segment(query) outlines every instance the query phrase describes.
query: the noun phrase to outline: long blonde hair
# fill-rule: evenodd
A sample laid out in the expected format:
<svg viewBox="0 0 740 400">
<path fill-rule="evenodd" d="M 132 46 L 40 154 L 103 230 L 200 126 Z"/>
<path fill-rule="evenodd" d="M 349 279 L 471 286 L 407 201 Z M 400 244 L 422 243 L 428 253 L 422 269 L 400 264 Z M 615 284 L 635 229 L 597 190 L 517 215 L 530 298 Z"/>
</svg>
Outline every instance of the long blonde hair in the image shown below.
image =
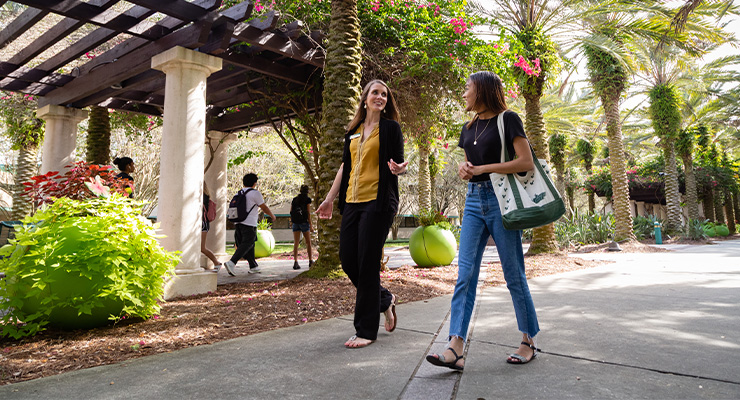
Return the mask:
<svg viewBox="0 0 740 400">
<path fill-rule="evenodd" d="M 400 122 L 400 119 L 395 100 L 389 87 L 384 81 L 375 79 L 367 83 L 362 92 L 360 100 L 358 104 L 356 112 L 352 120 L 347 127 L 348 130 L 359 125 L 367 116 L 367 111 L 364 106 L 371 88 L 373 84 L 381 84 L 386 88 L 388 95 L 386 106 L 381 114 L 382 117 Z"/>
</svg>

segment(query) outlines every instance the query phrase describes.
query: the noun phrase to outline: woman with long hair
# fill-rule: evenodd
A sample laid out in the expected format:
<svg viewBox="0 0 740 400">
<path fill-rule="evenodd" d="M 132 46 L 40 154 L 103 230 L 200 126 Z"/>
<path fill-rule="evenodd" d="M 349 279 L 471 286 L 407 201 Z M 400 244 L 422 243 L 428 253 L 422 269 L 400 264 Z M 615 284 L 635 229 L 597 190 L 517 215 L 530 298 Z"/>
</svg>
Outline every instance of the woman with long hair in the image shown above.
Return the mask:
<svg viewBox="0 0 740 400">
<path fill-rule="evenodd" d="M 534 337 L 539 331 L 537 317 L 526 279 L 521 236 L 521 231 L 504 230 L 498 202 L 489 174 L 493 172 L 506 174 L 524 172 L 534 169 L 532 156 L 520 117 L 514 112 L 507 109 L 502 82 L 496 74 L 486 71 L 473 73 L 466 82 L 464 96 L 466 110 L 475 112 L 475 117 L 463 126 L 458 146 L 464 149 L 465 159 L 459 165 L 458 174 L 461 179 L 469 181 L 461 229 L 458 259 L 458 277 L 451 303 L 449 343 L 443 354 L 429 354 L 426 359 L 432 364 L 456 370 L 464 370 L 464 361 L 462 355 L 475 300 L 477 283 L 483 254 L 489 237 L 493 237 L 502 266 L 505 279 L 512 298 L 519 330 L 522 334 L 521 344 L 516 352 L 507 357 L 507 362 L 514 364 L 525 364 L 536 356 Z M 504 143 L 501 142 L 496 119 L 502 112 L 504 121 Z M 508 154 L 517 155 L 510 161 L 500 160 L 501 150 L 505 144 Z"/>
<path fill-rule="evenodd" d="M 294 256 L 294 264 L 293 269 L 299 269 L 301 268 L 298 262 L 298 249 L 302 234 L 305 239 L 309 261 L 308 264 L 309 269 L 313 266 L 313 260 L 310 234 L 313 230 L 311 219 L 311 207 L 312 199 L 308 196 L 309 188 L 307 185 L 302 185 L 299 194 L 291 201 L 291 222 L 294 240 L 293 254 Z"/>
<path fill-rule="evenodd" d="M 393 219 L 398 209 L 399 196 L 397 175 L 405 173 L 408 162 L 404 162 L 404 141 L 399 122 L 398 110 L 390 89 L 383 81 L 374 80 L 365 85 L 355 116 L 349 125 L 345 138 L 343 159 L 329 192 L 316 211 L 319 218 L 327 219 L 332 217 L 334 199 L 338 197 L 338 207 L 342 216 L 340 235 L 340 258 L 343 269 L 357 290 L 354 324 L 356 333 L 344 345 L 348 348 L 359 348 L 368 346 L 377 339 L 380 312 L 384 313 L 386 331 L 393 332 L 397 324 L 395 309 L 396 297 L 380 284 L 380 269 L 383 247 Z"/>
</svg>

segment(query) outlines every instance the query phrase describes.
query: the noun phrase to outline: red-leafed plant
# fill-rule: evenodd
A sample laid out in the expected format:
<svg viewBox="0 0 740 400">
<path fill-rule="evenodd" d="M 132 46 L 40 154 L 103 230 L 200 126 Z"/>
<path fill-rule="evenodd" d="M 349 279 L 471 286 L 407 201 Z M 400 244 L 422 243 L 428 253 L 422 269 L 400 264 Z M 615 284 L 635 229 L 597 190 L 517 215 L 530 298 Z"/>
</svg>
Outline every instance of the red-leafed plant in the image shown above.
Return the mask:
<svg viewBox="0 0 740 400">
<path fill-rule="evenodd" d="M 111 166 L 88 164 L 82 160 L 68 166 L 67 171 L 62 174 L 57 171 L 51 171 L 45 174 L 32 177 L 30 181 L 23 183 L 26 196 L 30 197 L 36 208 L 44 204 L 53 203 L 55 199 L 63 197 L 78 200 L 97 198 L 100 193 L 94 193 L 90 188 L 90 183 L 95 183 L 107 186 L 112 191 L 128 197 L 133 189 L 133 181 L 117 178 L 115 172 Z"/>
</svg>

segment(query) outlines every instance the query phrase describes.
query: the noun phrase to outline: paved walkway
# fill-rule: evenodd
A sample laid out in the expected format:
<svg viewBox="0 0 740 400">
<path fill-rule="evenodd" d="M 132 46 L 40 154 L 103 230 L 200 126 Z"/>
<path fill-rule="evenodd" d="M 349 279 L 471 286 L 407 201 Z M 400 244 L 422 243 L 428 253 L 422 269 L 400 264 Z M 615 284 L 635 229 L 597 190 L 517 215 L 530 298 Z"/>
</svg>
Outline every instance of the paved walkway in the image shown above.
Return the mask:
<svg viewBox="0 0 740 400">
<path fill-rule="evenodd" d="M 513 366 L 505 363 L 506 354 L 514 350 L 520 341 L 508 292 L 504 286 L 482 290 L 472 324 L 464 374 L 433 367 L 423 360 L 428 352 L 442 350 L 446 334 L 450 295 L 398 306 L 399 328 L 391 335 L 382 330 L 376 343 L 364 349 L 346 349 L 341 345 L 352 334 L 351 316 L 346 316 L 101 367 L 0 387 L 1 399 L 357 399 L 740 399 L 740 282 L 740 239 L 706 246 L 678 246 L 674 252 L 642 254 L 612 253 L 578 256 L 615 261 L 604 266 L 530 280 L 542 330 L 536 339 L 544 352 L 529 365 Z"/>
</svg>

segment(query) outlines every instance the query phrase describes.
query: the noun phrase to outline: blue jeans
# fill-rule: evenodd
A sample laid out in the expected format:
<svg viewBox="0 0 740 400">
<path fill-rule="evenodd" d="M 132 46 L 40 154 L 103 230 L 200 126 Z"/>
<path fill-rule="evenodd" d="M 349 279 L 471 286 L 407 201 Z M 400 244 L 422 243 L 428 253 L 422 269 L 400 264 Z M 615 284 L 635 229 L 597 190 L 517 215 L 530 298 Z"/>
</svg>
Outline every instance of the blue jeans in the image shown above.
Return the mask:
<svg viewBox="0 0 740 400">
<path fill-rule="evenodd" d="M 493 236 L 501 263 L 505 280 L 512 298 L 519 330 L 533 338 L 539 331 L 537 317 L 526 279 L 523 252 L 521 240 L 521 231 L 506 230 L 503 226 L 498 201 L 490 181 L 468 183 L 468 188 L 461 231 L 458 261 L 458 277 L 451 303 L 450 337 L 457 336 L 465 341 L 475 301 L 477 285 L 482 258 L 489 236 Z"/>
</svg>

